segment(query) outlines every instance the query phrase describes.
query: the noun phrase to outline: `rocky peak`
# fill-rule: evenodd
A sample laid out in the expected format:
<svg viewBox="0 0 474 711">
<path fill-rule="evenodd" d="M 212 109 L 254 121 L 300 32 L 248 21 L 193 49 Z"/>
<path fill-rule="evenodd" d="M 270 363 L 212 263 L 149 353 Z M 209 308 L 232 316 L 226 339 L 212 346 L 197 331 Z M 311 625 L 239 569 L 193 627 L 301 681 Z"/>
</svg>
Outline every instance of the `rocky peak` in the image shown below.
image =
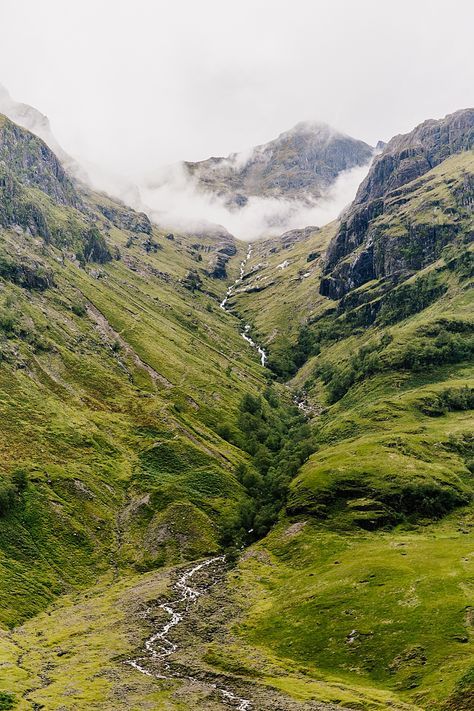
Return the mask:
<svg viewBox="0 0 474 711">
<path fill-rule="evenodd" d="M 0 112 L 9 118 L 11 121 L 41 138 L 54 153 L 68 172 L 75 177 L 87 183 L 87 176 L 85 172 L 72 157 L 68 155 L 61 146 L 54 135 L 48 117 L 32 106 L 13 99 L 5 87 L 0 84 Z"/>
<path fill-rule="evenodd" d="M 395 136 L 375 159 L 366 178 L 362 183 L 351 207 L 345 213 L 338 232 L 329 246 L 325 261 L 325 277 L 321 280 L 321 294 L 337 299 L 342 297 L 349 291 L 373 279 L 421 266 L 437 258 L 440 249 L 457 232 L 454 225 L 452 230 L 445 225 L 439 228 L 429 224 L 421 225 L 419 217 L 417 228 L 413 225 L 399 226 L 399 238 L 382 241 L 376 224 L 397 205 L 409 200 L 409 186 L 451 156 L 474 148 L 474 109 L 464 109 L 451 114 L 440 120 L 425 121 L 408 134 Z M 409 254 L 420 254 L 421 250 L 424 254 L 423 264 L 410 260 Z M 428 241 L 423 245 L 419 242 L 423 233 Z"/>
<path fill-rule="evenodd" d="M 315 122 L 301 122 L 268 143 L 257 146 L 245 155 L 234 153 L 226 157 L 214 157 L 195 163 L 183 163 L 185 171 L 196 180 L 200 189 L 225 197 L 228 205 L 238 209 L 245 205 L 251 196 L 293 199 L 320 198 L 342 171 L 368 163 L 373 155 L 373 149 L 365 143 L 338 132 L 326 124 Z"/>
<path fill-rule="evenodd" d="M 380 197 L 422 175 L 440 163 L 451 155 L 474 147 L 474 109 L 460 110 L 439 120 L 428 120 L 419 125 L 411 133 L 394 136 L 385 146 L 381 154 L 375 158 L 368 175 L 359 188 L 354 203 L 362 204 Z"/>
<path fill-rule="evenodd" d="M 5 171 L 24 185 L 39 189 L 58 203 L 76 207 L 80 206 L 81 200 L 71 180 L 66 173 L 60 161 L 42 139 L 14 123 L 0 113 L 0 164 L 3 164 Z"/>
</svg>

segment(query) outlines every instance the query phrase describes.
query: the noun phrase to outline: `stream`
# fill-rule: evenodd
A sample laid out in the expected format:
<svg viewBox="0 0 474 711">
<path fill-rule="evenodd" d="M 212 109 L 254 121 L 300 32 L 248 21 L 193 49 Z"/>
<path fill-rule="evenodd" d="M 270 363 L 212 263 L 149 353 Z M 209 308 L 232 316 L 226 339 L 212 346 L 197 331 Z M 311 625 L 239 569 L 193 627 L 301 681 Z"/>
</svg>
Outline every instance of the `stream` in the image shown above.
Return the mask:
<svg viewBox="0 0 474 711">
<path fill-rule="evenodd" d="M 220 304 L 221 309 L 228 312 L 227 305 L 228 299 L 232 296 L 236 287 L 242 282 L 245 271 L 245 267 L 252 254 L 252 245 L 249 244 L 246 256 L 240 264 L 240 276 L 233 284 L 228 287 L 226 294 L 223 300 Z M 246 324 L 243 331 L 241 332 L 241 336 L 254 348 L 256 349 L 260 356 L 260 361 L 262 366 L 265 367 L 267 355 L 263 348 L 253 341 L 249 334 L 251 328 L 249 324 Z"/>
<path fill-rule="evenodd" d="M 125 662 L 141 673 L 159 679 L 183 679 L 199 682 L 199 680 L 189 676 L 181 676 L 172 673 L 170 664 L 165 660 L 178 650 L 178 646 L 168 636 L 171 630 L 184 620 L 191 607 L 201 595 L 207 591 L 212 584 L 200 590 L 190 585 L 192 579 L 199 571 L 218 563 L 224 563 L 226 556 L 218 556 L 209 559 L 185 571 L 173 586 L 176 596 L 174 600 L 160 604 L 159 608 L 165 611 L 169 616 L 169 620 L 151 635 L 144 643 L 144 656 L 134 659 L 130 659 Z M 208 682 L 208 686 L 216 690 L 222 697 L 224 701 L 239 711 L 251 711 L 251 701 L 238 696 L 229 690 Z M 154 661 L 161 661 L 165 673 L 155 673 L 149 670 L 145 665 Z M 143 616 L 150 617 L 152 613 L 152 609 L 148 607 Z"/>
</svg>

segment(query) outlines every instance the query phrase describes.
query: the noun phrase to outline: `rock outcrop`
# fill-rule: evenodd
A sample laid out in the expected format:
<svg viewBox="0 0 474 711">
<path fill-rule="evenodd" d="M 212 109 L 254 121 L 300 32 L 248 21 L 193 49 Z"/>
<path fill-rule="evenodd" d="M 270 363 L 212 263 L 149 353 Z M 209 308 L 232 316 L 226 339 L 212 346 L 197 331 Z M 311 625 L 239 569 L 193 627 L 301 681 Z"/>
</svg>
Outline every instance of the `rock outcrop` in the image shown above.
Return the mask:
<svg viewBox="0 0 474 711">
<path fill-rule="evenodd" d="M 114 204 L 98 205 L 99 209 L 105 217 L 117 227 L 135 233 L 143 233 L 148 235 L 152 235 L 152 226 L 148 217 L 145 213 L 136 211 L 123 205 L 123 209 L 115 202 Z"/>
<path fill-rule="evenodd" d="M 59 204 L 80 208 L 81 200 L 78 193 L 57 157 L 46 144 L 43 140 L 17 125 L 0 113 L 0 165 L 25 186 L 39 189 Z"/>
<path fill-rule="evenodd" d="M 426 121 L 407 134 L 394 137 L 375 159 L 368 175 L 361 185 L 353 203 L 342 219 L 339 230 L 328 248 L 320 290 L 322 294 L 337 300 L 349 291 L 373 279 L 392 275 L 404 270 L 419 269 L 437 258 L 443 246 L 458 234 L 460 227 L 458 218 L 449 219 L 449 207 L 445 205 L 447 219 L 434 221 L 430 216 L 424 221 L 421 214 L 415 219 L 387 230 L 387 221 L 395 210 L 408 201 L 417 184 L 428 172 L 451 156 L 474 148 L 474 109 L 466 109 L 447 116 L 443 119 Z M 454 181 L 450 191 L 456 208 L 473 204 L 473 172 L 466 174 L 462 180 Z M 444 207 L 435 202 L 430 206 L 434 209 Z"/>
</svg>

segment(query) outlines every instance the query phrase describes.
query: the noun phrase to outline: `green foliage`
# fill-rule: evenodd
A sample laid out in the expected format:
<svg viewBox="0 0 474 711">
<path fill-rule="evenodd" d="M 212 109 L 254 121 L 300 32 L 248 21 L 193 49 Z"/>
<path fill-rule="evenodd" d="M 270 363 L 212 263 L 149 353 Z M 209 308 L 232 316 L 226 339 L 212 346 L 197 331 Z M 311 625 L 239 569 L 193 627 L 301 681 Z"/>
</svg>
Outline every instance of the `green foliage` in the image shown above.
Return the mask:
<svg viewBox="0 0 474 711">
<path fill-rule="evenodd" d="M 444 294 L 447 290 L 447 285 L 441 281 L 438 274 L 432 272 L 427 275 L 419 277 L 414 280 L 401 285 L 397 288 L 390 291 L 382 298 L 382 304 L 376 320 L 382 325 L 387 325 L 396 323 L 412 315 L 420 312 Z"/>
<path fill-rule="evenodd" d="M 92 227 L 84 234 L 84 244 L 82 252 L 83 257 L 86 262 L 97 262 L 102 264 L 111 260 L 112 256 L 103 236 L 96 227 Z"/>
<path fill-rule="evenodd" d="M 363 346 L 347 361 L 339 366 L 326 361 L 319 365 L 316 372 L 327 386 L 329 403 L 334 403 L 341 399 L 356 382 L 360 382 L 380 372 L 406 370 L 415 372 L 448 364 L 469 361 L 474 353 L 474 337 L 468 328 L 467 332 L 453 333 L 440 325 L 439 329 L 432 326 L 425 336 L 416 336 L 408 343 L 402 346 L 387 347 L 391 342 L 391 336 L 386 334 L 379 340 Z"/>
<path fill-rule="evenodd" d="M 474 408 L 474 388 L 465 386 L 461 388 L 448 388 L 438 393 L 431 398 L 426 398 L 421 401 L 419 405 L 420 409 L 424 414 L 435 417 L 444 415 L 448 412 L 469 410 Z"/>
<path fill-rule="evenodd" d="M 314 445 L 311 430 L 298 410 L 281 402 L 277 394 L 271 387 L 267 387 L 263 398 L 246 394 L 242 397 L 238 422 L 239 434 L 238 439 L 240 446 L 252 456 L 252 467 L 241 465 L 236 469 L 236 476 L 248 495 L 248 499 L 241 505 L 238 517 L 229 522 L 223 533 L 224 544 L 233 542 L 240 543 L 259 539 L 267 533 L 273 523 L 277 520 L 278 514 L 286 502 L 289 484 L 300 468 L 314 450 Z"/>
<path fill-rule="evenodd" d="M 76 302 L 72 304 L 71 309 L 74 314 L 80 317 L 81 317 L 85 316 L 87 312 L 86 308 L 84 304 L 80 302 Z"/>
<path fill-rule="evenodd" d="M 8 692 L 0 691 L 0 710 L 4 711 L 8 711 L 9 709 L 13 709 L 16 705 L 16 701 L 14 695 Z"/>
<path fill-rule="evenodd" d="M 0 518 L 6 516 L 15 509 L 15 507 L 19 502 L 21 496 L 26 490 L 28 483 L 28 474 L 24 469 L 16 468 L 10 477 L 4 477 L 2 481 L 0 481 Z"/>
</svg>

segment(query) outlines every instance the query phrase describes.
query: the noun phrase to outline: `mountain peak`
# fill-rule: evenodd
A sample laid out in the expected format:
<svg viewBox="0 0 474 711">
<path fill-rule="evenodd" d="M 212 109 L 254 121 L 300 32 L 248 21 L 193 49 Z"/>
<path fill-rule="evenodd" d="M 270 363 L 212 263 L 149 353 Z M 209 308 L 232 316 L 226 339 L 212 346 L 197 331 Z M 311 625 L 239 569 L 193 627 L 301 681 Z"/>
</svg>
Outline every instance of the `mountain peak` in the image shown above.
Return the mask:
<svg viewBox="0 0 474 711">
<path fill-rule="evenodd" d="M 306 121 L 301 121 L 296 124 L 290 129 L 280 134 L 279 138 L 291 135 L 295 135 L 312 136 L 330 139 L 336 137 L 345 137 L 345 134 L 338 131 L 325 122 L 314 120 L 304 120 Z"/>
<path fill-rule="evenodd" d="M 40 138 L 46 143 L 49 148 L 53 151 L 67 171 L 82 181 L 87 182 L 87 177 L 85 172 L 71 156 L 66 153 L 57 140 L 52 131 L 48 117 L 32 106 L 15 100 L 4 86 L 0 84 L 0 112 L 6 116 L 16 124 L 26 129 Z"/>
<path fill-rule="evenodd" d="M 251 197 L 280 198 L 295 200 L 313 200 L 321 198 L 333 184 L 341 172 L 367 164 L 373 156 L 374 149 L 364 142 L 343 134 L 324 123 L 316 121 L 302 121 L 267 143 L 259 145 L 247 152 L 223 157 L 214 157 L 195 163 L 188 162 L 183 164 L 187 173 L 193 177 L 202 191 L 225 197 L 227 204 L 235 208 L 243 207 Z"/>
</svg>

